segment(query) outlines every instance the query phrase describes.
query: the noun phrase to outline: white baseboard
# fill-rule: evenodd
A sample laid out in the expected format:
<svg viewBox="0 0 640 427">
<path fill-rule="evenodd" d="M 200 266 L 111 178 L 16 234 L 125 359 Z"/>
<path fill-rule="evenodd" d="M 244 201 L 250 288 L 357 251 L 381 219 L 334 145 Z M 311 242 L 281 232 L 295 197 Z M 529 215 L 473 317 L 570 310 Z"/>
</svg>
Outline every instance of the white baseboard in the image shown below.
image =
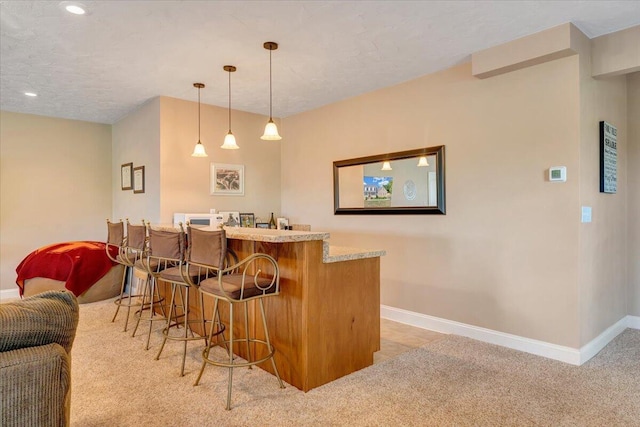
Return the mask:
<svg viewBox="0 0 640 427">
<path fill-rule="evenodd" d="M 575 365 L 581 365 L 594 356 L 612 340 L 627 327 L 640 329 L 640 317 L 628 316 L 623 318 L 586 345 L 579 349 L 563 346 L 479 327 L 436 317 L 413 312 L 389 306 L 381 305 L 381 317 L 387 319 L 417 327 L 443 333 L 463 336 L 485 342 L 537 355 Z"/>
<path fill-rule="evenodd" d="M 627 327 L 630 328 L 636 329 L 640 329 L 640 316 L 633 316 L 629 315 L 626 317 L 627 321 Z"/>
<path fill-rule="evenodd" d="M 8 301 L 10 300 L 19 299 L 20 297 L 18 288 L 14 288 L 16 289 L 10 289 L 0 290 L 0 302 Z"/>
<path fill-rule="evenodd" d="M 597 337 L 592 340 L 580 349 L 580 364 L 584 363 L 593 357 L 618 335 L 627 328 L 628 320 L 629 316 L 625 316 L 613 325 L 608 328 Z"/>
</svg>

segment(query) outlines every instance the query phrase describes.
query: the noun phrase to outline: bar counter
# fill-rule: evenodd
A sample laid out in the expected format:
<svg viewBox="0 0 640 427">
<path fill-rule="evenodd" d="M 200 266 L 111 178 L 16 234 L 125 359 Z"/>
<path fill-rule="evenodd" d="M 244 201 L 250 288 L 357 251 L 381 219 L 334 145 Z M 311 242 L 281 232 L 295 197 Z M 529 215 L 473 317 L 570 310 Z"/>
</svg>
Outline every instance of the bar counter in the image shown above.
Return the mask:
<svg viewBox="0 0 640 427">
<path fill-rule="evenodd" d="M 229 247 L 242 259 L 253 253 L 267 253 L 277 260 L 280 270 L 280 295 L 264 299 L 271 341 L 276 349 L 275 361 L 283 380 L 305 392 L 373 364 L 373 354 L 380 349 L 380 256 L 385 255 L 385 251 L 332 246 L 328 244 L 329 233 L 319 232 L 225 227 Z M 240 304 L 234 314 L 234 336 L 244 336 L 244 311 Z M 250 327 L 260 338 L 263 334 L 260 317 L 255 315 L 259 306 L 249 303 L 249 311 L 255 321 L 250 321 Z M 227 303 L 220 306 L 223 323 L 228 317 Z M 259 367 L 273 373 L 271 363 L 262 363 Z M 245 358 L 244 345 L 238 345 L 236 353 Z M 210 301 L 206 301 L 206 314 L 210 316 Z M 261 358 L 261 347 L 251 349 Z M 195 311 L 195 299 L 190 304 Z"/>
</svg>

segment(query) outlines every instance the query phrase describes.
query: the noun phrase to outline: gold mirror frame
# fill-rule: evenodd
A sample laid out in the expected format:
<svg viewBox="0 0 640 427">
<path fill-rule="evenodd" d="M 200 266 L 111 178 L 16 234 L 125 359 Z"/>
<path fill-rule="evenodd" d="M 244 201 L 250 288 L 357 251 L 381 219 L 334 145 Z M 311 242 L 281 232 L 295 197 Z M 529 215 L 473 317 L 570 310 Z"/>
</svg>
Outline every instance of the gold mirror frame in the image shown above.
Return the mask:
<svg viewBox="0 0 640 427">
<path fill-rule="evenodd" d="M 334 200 L 334 214 L 338 215 L 359 214 L 363 215 L 388 214 L 446 214 L 445 203 L 445 147 L 443 145 L 404 151 L 350 159 L 333 162 Z M 397 184 L 393 182 L 386 190 L 380 190 L 384 195 L 380 199 L 376 193 L 371 198 L 367 195 L 366 178 L 371 178 L 364 174 L 365 168 L 371 171 L 374 163 L 382 165 L 387 161 L 391 163 L 392 170 L 382 173 L 376 173 L 382 176 L 388 175 L 392 182 L 399 176 L 403 176 L 404 181 Z M 404 162 L 404 173 L 393 172 L 394 162 L 397 170 L 400 161 L 409 160 L 415 163 L 416 170 L 415 175 L 421 182 L 416 186 L 413 179 L 407 179 L 406 162 Z M 362 199 L 355 202 L 347 203 L 341 199 L 340 190 L 345 190 L 345 183 L 348 179 L 351 183 L 347 186 L 354 190 L 358 185 L 361 190 L 350 191 L 354 193 L 361 191 L 356 196 Z M 430 199 L 432 203 L 426 201 L 422 204 L 415 201 L 415 193 L 421 191 L 425 194 L 431 194 Z M 426 170 L 431 170 L 436 182 L 429 183 L 429 177 L 424 177 L 429 187 L 429 191 L 421 184 Z M 418 167 L 419 157 L 427 157 L 433 164 L 429 169 Z M 393 194 L 398 194 L 401 190 L 404 199 L 398 196 L 393 200 Z M 358 168 L 344 169 L 356 166 L 362 167 L 362 174 Z"/>
</svg>

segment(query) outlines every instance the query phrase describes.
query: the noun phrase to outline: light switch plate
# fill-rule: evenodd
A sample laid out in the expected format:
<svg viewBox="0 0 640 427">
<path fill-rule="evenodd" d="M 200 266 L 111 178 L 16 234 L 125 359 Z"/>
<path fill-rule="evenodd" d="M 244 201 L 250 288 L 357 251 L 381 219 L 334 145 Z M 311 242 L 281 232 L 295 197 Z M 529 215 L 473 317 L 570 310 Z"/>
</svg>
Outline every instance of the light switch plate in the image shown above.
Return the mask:
<svg viewBox="0 0 640 427">
<path fill-rule="evenodd" d="M 592 221 L 592 208 L 588 206 L 582 206 L 581 222 L 584 223 L 591 223 Z"/>
</svg>

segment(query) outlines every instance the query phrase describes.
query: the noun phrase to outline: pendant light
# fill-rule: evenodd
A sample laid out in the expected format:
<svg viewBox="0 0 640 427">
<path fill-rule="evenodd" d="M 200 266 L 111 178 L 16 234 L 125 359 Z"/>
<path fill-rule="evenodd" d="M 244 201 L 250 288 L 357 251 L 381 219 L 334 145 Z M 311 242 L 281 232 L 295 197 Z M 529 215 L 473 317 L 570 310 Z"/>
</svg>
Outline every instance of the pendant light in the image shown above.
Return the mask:
<svg viewBox="0 0 640 427">
<path fill-rule="evenodd" d="M 429 166 L 429 164 L 426 156 L 421 156 L 420 158 L 419 156 L 419 161 L 417 165 L 419 167 L 424 167 Z"/>
<path fill-rule="evenodd" d="M 276 125 L 273 121 L 272 116 L 272 70 L 271 51 L 278 49 L 278 44 L 274 42 L 266 42 L 262 45 L 265 49 L 269 50 L 270 58 L 270 115 L 269 122 L 266 124 L 264 133 L 261 137 L 262 140 L 282 140 L 281 136 L 278 134 L 278 130 Z"/>
<path fill-rule="evenodd" d="M 381 170 L 385 171 L 389 171 L 392 170 L 391 166 L 389 161 L 384 161 Z"/>
<path fill-rule="evenodd" d="M 231 65 L 226 65 L 222 68 L 228 72 L 229 78 L 229 93 L 228 97 L 229 101 L 228 111 L 229 119 L 228 118 L 229 123 L 229 127 L 228 132 L 224 139 L 224 142 L 221 148 L 226 149 L 240 149 L 236 142 L 235 137 L 232 133 L 231 128 L 231 73 L 236 71 L 236 67 Z"/>
<path fill-rule="evenodd" d="M 194 157 L 207 157 L 207 155 L 204 147 L 200 140 L 200 89 L 206 86 L 202 83 L 195 83 L 192 85 L 198 89 L 198 141 L 194 148 L 192 155 Z"/>
</svg>

